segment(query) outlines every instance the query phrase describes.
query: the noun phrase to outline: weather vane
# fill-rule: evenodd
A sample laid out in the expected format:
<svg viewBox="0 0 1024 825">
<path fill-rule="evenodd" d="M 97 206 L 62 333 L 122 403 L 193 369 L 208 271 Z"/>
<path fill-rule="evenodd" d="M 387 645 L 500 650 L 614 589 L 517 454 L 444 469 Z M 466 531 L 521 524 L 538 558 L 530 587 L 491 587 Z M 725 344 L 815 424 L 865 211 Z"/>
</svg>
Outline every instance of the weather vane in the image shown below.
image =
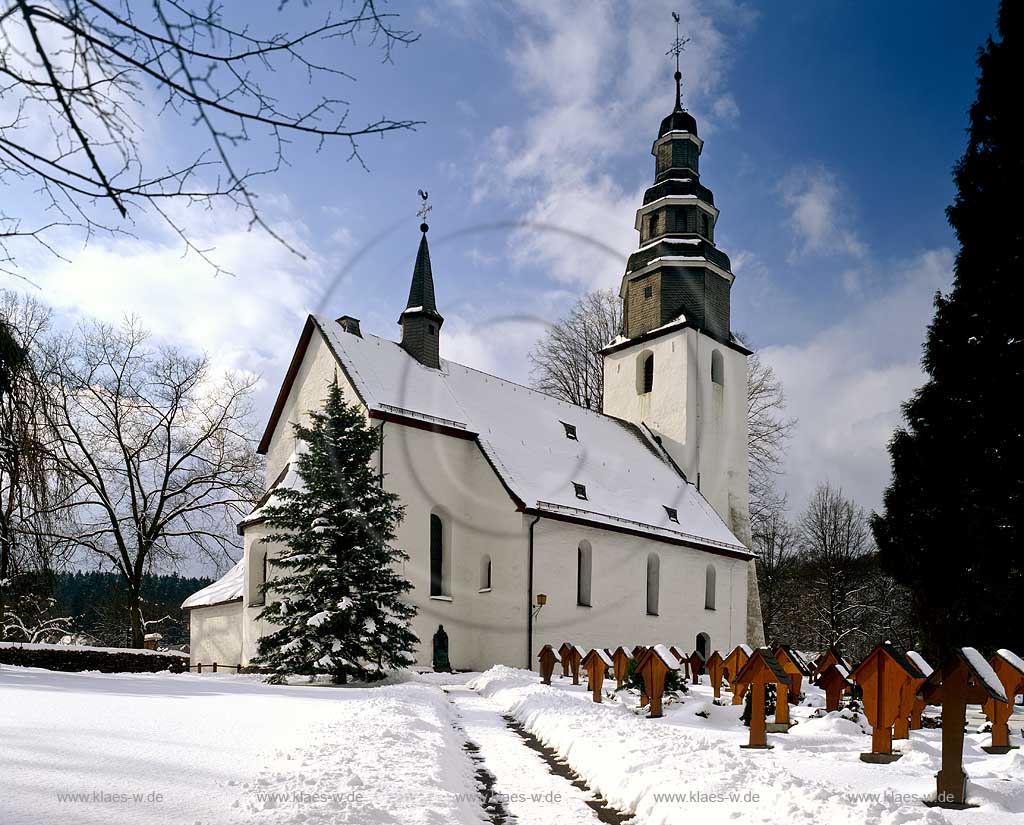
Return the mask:
<svg viewBox="0 0 1024 825">
<path fill-rule="evenodd" d="M 416 214 L 421 220 L 421 231 L 425 233 L 429 228 L 426 222 L 427 216 L 433 207 L 428 204 L 428 192 L 421 189 L 418 189 L 418 194 L 421 200 L 421 204 L 419 209 Z"/>
<path fill-rule="evenodd" d="M 676 108 L 681 110 L 681 85 L 680 56 L 686 45 L 691 41 L 689 37 L 681 38 L 679 30 L 680 22 L 680 17 L 678 13 L 673 11 L 672 16 L 675 23 L 676 33 L 675 39 L 666 55 L 674 55 L 676 66 L 675 76 L 676 86 Z"/>
</svg>

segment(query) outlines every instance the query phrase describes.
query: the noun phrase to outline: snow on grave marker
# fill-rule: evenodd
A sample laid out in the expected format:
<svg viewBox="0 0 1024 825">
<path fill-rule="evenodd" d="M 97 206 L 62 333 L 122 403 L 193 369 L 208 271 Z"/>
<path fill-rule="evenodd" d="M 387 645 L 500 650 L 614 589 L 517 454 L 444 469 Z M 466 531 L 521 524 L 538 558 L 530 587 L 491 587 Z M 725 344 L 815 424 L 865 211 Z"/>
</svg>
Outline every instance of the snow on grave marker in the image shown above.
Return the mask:
<svg viewBox="0 0 1024 825">
<path fill-rule="evenodd" d="M 588 679 L 588 685 L 592 691 L 592 695 L 594 703 L 602 703 L 601 693 L 604 678 L 608 667 L 612 666 L 612 661 L 604 649 L 594 648 L 583 657 L 582 664 L 587 673 Z"/>
<path fill-rule="evenodd" d="M 908 655 L 907 659 L 919 672 L 918 676 L 910 679 L 900 687 L 898 715 L 894 724 L 893 739 L 899 740 L 904 739 L 909 739 L 910 725 L 910 719 L 913 714 L 915 705 L 919 704 L 918 694 L 926 678 L 931 672 L 926 673 L 919 667 L 914 659 Z"/>
<path fill-rule="evenodd" d="M 680 663 L 685 678 L 689 680 L 691 675 L 688 656 L 685 652 L 684 648 L 675 645 L 673 645 L 668 648 L 672 654 Z"/>
<path fill-rule="evenodd" d="M 579 685 L 580 666 L 583 658 L 586 654 L 586 651 L 578 645 L 572 644 L 569 648 L 567 655 L 569 660 L 569 667 L 572 678 L 572 685 Z"/>
<path fill-rule="evenodd" d="M 921 689 L 922 698 L 931 703 L 942 704 L 942 743 L 941 768 L 936 775 L 937 791 L 936 799 L 927 805 L 958 809 L 975 806 L 966 803 L 966 773 L 963 769 L 963 746 L 967 704 L 983 704 L 990 699 L 1006 702 L 1006 694 L 995 672 L 975 648 L 965 647 L 956 649 L 946 661 L 926 679 Z"/>
<path fill-rule="evenodd" d="M 830 667 L 837 664 L 841 665 L 849 671 L 851 667 L 841 656 L 836 646 L 832 646 L 815 660 L 813 671 L 809 680 L 812 684 L 816 684 L 820 676 Z"/>
<path fill-rule="evenodd" d="M 723 670 L 723 659 L 718 650 L 714 650 L 709 656 L 705 664 L 705 668 L 709 676 L 710 681 L 713 688 L 713 694 L 715 699 L 720 698 Z"/>
<path fill-rule="evenodd" d="M 543 684 L 550 685 L 555 664 L 561 662 L 561 658 L 558 652 L 555 651 L 551 645 L 548 644 L 543 647 L 538 656 Z"/>
<path fill-rule="evenodd" d="M 773 683 L 780 686 L 788 684 L 789 676 L 782 667 L 768 648 L 759 648 L 748 656 L 733 682 L 734 704 L 737 696 L 742 697 L 749 688 L 751 695 L 751 708 L 750 731 L 748 744 L 739 746 L 745 749 L 770 749 L 766 737 L 767 730 L 765 705 L 766 685 Z M 777 700 L 776 707 L 780 705 L 785 703 Z"/>
<path fill-rule="evenodd" d="M 838 710 L 842 695 L 852 689 L 853 685 L 849 678 L 849 673 L 843 665 L 835 664 L 830 666 L 818 676 L 817 686 L 825 691 L 826 700 L 825 705 L 826 711 L 830 712 Z"/>
<path fill-rule="evenodd" d="M 803 659 L 791 646 L 780 644 L 775 647 L 773 652 L 777 660 L 786 672 L 790 674 L 790 684 L 787 693 L 790 704 L 796 704 L 802 685 L 802 679 L 806 676 L 810 676 L 811 670 Z"/>
<path fill-rule="evenodd" d="M 644 699 L 648 699 L 650 706 L 649 718 L 662 718 L 662 699 L 666 675 L 670 671 L 678 671 L 680 666 L 678 661 L 664 645 L 657 644 L 652 647 L 644 650 L 637 658 L 637 672 L 643 680 L 644 691 L 641 697 L 641 704 L 645 704 Z"/>
<path fill-rule="evenodd" d="M 1016 695 L 1024 690 L 1024 660 L 1009 650 L 1001 649 L 992 656 L 989 663 L 1003 687 L 1007 701 L 1003 702 L 991 697 L 984 703 L 983 709 L 992 726 L 992 740 L 990 745 L 982 749 L 991 754 L 1002 754 L 1018 747 L 1009 744 L 1009 735 L 1008 720 L 1013 711 L 1013 703 Z"/>
<path fill-rule="evenodd" d="M 919 730 L 922 726 L 921 718 L 926 705 L 925 701 L 919 696 L 919 688 L 911 708 L 909 730 Z M 933 669 L 923 657 L 915 651 L 912 650 L 907 652 L 907 657 L 918 669 L 926 678 L 931 675 Z"/>
<path fill-rule="evenodd" d="M 911 680 L 923 678 L 923 674 L 887 641 L 878 645 L 851 673 L 851 678 L 861 687 L 865 716 L 872 727 L 872 747 L 870 752 L 860 754 L 861 760 L 868 763 L 887 764 L 898 760 L 904 754 L 892 751 L 892 728 L 900 713 L 900 694 Z"/>
</svg>

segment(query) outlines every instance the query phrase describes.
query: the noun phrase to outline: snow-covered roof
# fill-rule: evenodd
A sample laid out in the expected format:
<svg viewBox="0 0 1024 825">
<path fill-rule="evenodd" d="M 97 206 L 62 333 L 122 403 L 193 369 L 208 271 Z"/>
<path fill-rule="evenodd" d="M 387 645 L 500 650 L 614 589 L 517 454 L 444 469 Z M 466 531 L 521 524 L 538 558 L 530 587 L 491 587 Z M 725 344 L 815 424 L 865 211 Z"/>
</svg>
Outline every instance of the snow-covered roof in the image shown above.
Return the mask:
<svg viewBox="0 0 1024 825">
<path fill-rule="evenodd" d="M 1013 652 L 1007 649 L 998 649 L 997 654 L 1004 659 L 1020 673 L 1024 676 L 1024 660 L 1019 656 Z"/>
<path fill-rule="evenodd" d="M 665 645 L 660 643 L 654 645 L 651 649 L 662 661 L 670 670 L 678 670 L 680 667 L 680 663 L 676 657 L 671 653 Z"/>
<path fill-rule="evenodd" d="M 591 652 L 600 658 L 601 662 L 608 667 L 612 666 L 613 662 L 610 656 L 601 648 L 593 648 Z"/>
<path fill-rule="evenodd" d="M 923 657 L 923 656 L 916 651 L 910 649 L 906 654 L 907 658 L 912 662 L 925 677 L 930 676 L 933 671 L 933 669 Z"/>
<path fill-rule="evenodd" d="M 347 333 L 338 323 L 320 317 L 313 320 L 370 413 L 407 418 L 475 439 L 508 491 L 528 510 L 652 535 L 745 557 L 751 555 L 694 485 L 683 479 L 655 444 L 635 425 L 576 406 L 472 368 L 442 359 L 440 370 L 423 366 L 395 342 L 372 335 Z M 563 422 L 576 426 L 576 439 L 567 438 Z M 665 504 L 678 512 L 678 525 L 668 519 Z M 578 497 L 573 483 L 585 486 L 586 500 Z"/>
<path fill-rule="evenodd" d="M 553 656 L 555 661 L 561 663 L 561 657 L 558 651 L 551 645 L 545 645 L 544 647 L 538 655 L 538 659 L 545 651 L 549 651 Z"/>
<path fill-rule="evenodd" d="M 303 489 L 303 483 L 298 471 L 297 462 L 298 456 L 306 451 L 307 447 L 305 442 L 297 441 L 289 458 L 282 471 L 252 512 L 239 523 L 240 530 L 246 526 L 260 521 L 264 516 L 266 506 L 279 502 L 277 492 L 282 489 Z"/>
<path fill-rule="evenodd" d="M 995 672 L 979 651 L 972 647 L 962 647 L 959 652 L 990 695 L 1002 702 L 1006 702 L 1007 698 L 1001 681 Z"/>
<path fill-rule="evenodd" d="M 243 591 L 244 571 L 243 560 L 239 560 L 225 575 L 213 583 L 191 595 L 182 604 L 183 609 L 208 606 L 241 599 Z"/>
</svg>

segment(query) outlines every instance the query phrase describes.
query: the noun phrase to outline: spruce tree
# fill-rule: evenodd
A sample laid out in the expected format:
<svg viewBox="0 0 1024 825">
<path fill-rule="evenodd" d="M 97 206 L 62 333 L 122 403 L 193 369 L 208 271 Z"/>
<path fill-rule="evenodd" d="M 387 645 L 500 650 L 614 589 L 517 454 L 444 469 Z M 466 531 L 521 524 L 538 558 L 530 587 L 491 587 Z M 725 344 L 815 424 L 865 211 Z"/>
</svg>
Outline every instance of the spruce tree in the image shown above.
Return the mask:
<svg viewBox="0 0 1024 825">
<path fill-rule="evenodd" d="M 998 15 L 999 42 L 989 39 L 977 57 L 980 72 L 966 152 L 955 168 L 956 199 L 946 212 L 960 245 L 951 293 L 935 297 L 935 316 L 928 331 L 923 361 L 928 380 L 904 407 L 906 426 L 896 433 L 890 445 L 893 477 L 884 499 L 884 511 L 872 521 L 883 561 L 895 576 L 913 590 L 917 622 L 927 654 L 941 660 L 951 646 L 969 644 L 988 651 L 1018 639 L 1024 612 L 1024 420 L 1020 400 L 1024 385 L 1024 230 L 1018 202 L 1024 187 L 1024 161 L 1020 82 L 1024 75 L 1023 4 L 1003 1 Z"/>
<path fill-rule="evenodd" d="M 272 671 L 271 682 L 281 682 L 287 673 L 328 674 L 338 683 L 354 679 L 372 681 L 383 677 L 388 670 L 413 664 L 411 651 L 418 641 L 408 626 L 416 610 L 402 598 L 413 586 L 399 575 L 396 566 L 408 556 L 392 542 L 404 512 L 397 495 L 383 489 L 368 463 L 379 445 L 378 432 L 368 426 L 360 409 L 346 403 L 335 377 L 322 410 L 311 412 L 309 425 L 293 424 L 298 445 L 297 473 L 301 483 L 290 489 L 279 489 L 264 509 L 265 523 L 272 531 L 263 541 L 285 546 L 281 554 L 273 558 L 264 588 L 268 602 L 259 616 L 279 628 L 260 639 L 256 664 Z"/>
</svg>

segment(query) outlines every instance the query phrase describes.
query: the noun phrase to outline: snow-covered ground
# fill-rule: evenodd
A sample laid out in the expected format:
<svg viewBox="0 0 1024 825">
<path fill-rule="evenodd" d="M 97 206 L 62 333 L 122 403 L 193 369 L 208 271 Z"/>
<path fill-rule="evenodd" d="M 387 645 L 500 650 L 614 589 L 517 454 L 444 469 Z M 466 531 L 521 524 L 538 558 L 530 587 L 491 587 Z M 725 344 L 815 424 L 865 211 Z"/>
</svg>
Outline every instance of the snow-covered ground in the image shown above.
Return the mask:
<svg viewBox="0 0 1024 825">
<path fill-rule="evenodd" d="M 876 765 L 860 762 L 859 753 L 870 750 L 870 729 L 835 713 L 811 719 L 825 697 L 813 685 L 806 688 L 810 705 L 791 709 L 791 720 L 799 723 L 786 734 L 768 734 L 773 751 L 741 750 L 749 731 L 738 721 L 742 707 L 714 705 L 710 685 L 694 686 L 684 702 L 666 705 L 664 718 L 655 720 L 635 714 L 630 701 L 592 703 L 588 690 L 560 678 L 547 688 L 528 672 L 498 666 L 471 682 L 471 686 L 557 751 L 577 773 L 616 808 L 637 812 L 637 821 L 644 824 L 745 822 L 843 825 L 923 823 L 1006 824 L 1024 821 L 1024 749 L 999 756 L 985 754 L 979 747 L 990 743 L 990 734 L 967 733 L 964 760 L 969 779 L 969 801 L 980 807 L 960 812 L 925 807 L 920 800 L 935 798 L 935 772 L 939 769 L 941 730 L 912 731 L 910 740 L 894 743 L 906 755 L 895 764 Z M 1021 736 L 1013 735 L 1010 743 L 1022 745 Z M 1020 721 L 1010 727 L 1019 734 Z"/>
<path fill-rule="evenodd" d="M 0 824 L 15 825 L 61 822 L 90 825 L 131 822 L 135 825 L 285 823 L 292 825 L 480 825 L 489 821 L 476 771 L 482 766 L 491 775 L 500 810 L 522 825 L 597 825 L 589 794 L 549 771 L 547 763 L 504 723 L 509 715 L 551 748 L 614 809 L 636 813 L 636 824 L 753 822 L 801 825 L 1003 824 L 1024 820 L 1024 750 L 993 757 L 980 750 L 989 734 L 968 733 L 964 752 L 973 810 L 951 811 L 925 807 L 920 800 L 933 797 L 940 753 L 940 730 L 917 731 L 896 746 L 907 755 L 890 766 L 863 764 L 857 755 L 870 747 L 867 729 L 839 715 L 812 716 L 824 700 L 819 690 L 808 687 L 808 704 L 791 711 L 797 725 L 787 734 L 768 734 L 773 751 L 742 751 L 748 732 L 738 721 L 740 707 L 713 705 L 710 686 L 696 686 L 682 703 L 668 703 L 660 721 L 636 713 L 633 696 L 594 705 L 586 688 L 560 678 L 549 688 L 527 671 L 498 667 L 481 675 L 405 674 L 386 685 L 372 687 L 266 686 L 252 676 L 218 675 L 58 673 L 2 665 L 0 675 Z M 1021 745 L 1019 719 L 1014 718 L 1012 743 Z"/>
<path fill-rule="evenodd" d="M 61 673 L 31 668 L 0 666 L 0 824 L 17 825 L 64 822 L 76 825 L 183 825 L 229 825 L 235 823 L 349 823 L 353 825 L 465 823 L 474 825 L 483 821 L 472 760 L 463 749 L 464 739 L 452 726 L 453 709 L 440 687 L 423 680 L 372 688 L 272 687 L 246 676 L 208 675 Z"/>
</svg>

